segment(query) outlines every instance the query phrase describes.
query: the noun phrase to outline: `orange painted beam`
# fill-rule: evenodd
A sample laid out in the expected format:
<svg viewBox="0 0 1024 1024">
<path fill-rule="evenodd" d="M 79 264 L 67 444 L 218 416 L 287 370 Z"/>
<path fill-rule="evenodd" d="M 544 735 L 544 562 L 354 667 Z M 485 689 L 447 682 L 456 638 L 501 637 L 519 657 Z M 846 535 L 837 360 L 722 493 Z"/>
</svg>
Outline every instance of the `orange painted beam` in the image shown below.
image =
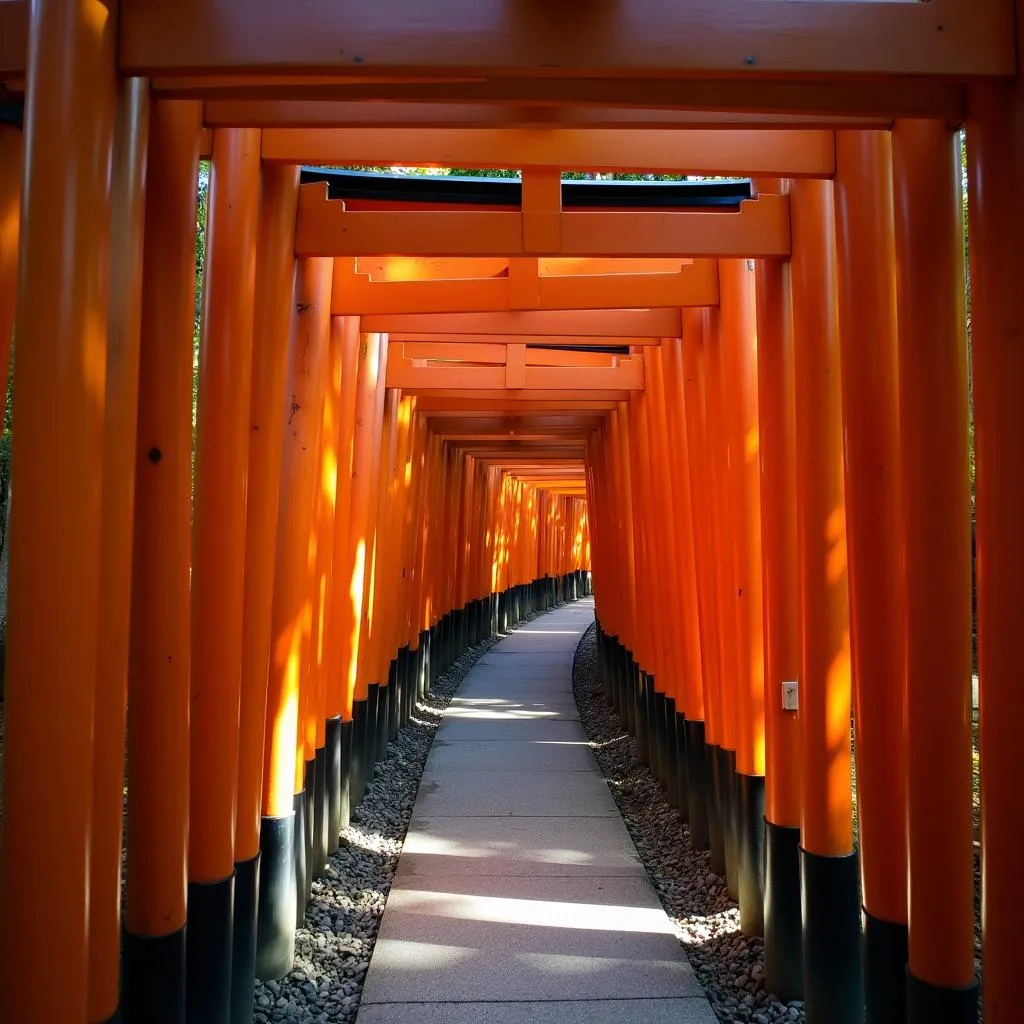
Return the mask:
<svg viewBox="0 0 1024 1024">
<path fill-rule="evenodd" d="M 301 187 L 296 235 L 297 256 L 359 256 L 401 253 L 416 256 L 606 256 L 770 257 L 790 254 L 788 197 L 768 196 L 742 202 L 739 213 L 716 211 L 563 211 L 557 221 L 560 231 L 531 236 L 527 230 L 532 214 L 507 211 L 472 211 L 420 212 L 347 210 L 344 201 L 327 199 L 327 184 L 318 181 Z"/>
<path fill-rule="evenodd" d="M 619 339 L 616 344 L 622 344 L 625 337 L 633 345 L 641 338 L 677 337 L 681 330 L 680 312 L 676 309 L 646 309 L 612 310 L 599 309 L 579 311 L 515 311 L 501 313 L 395 314 L 367 316 L 362 320 L 363 330 L 390 334 L 398 340 L 423 340 L 424 335 L 450 334 L 467 335 L 505 335 L 497 341 L 503 344 L 513 335 L 555 343 L 566 336 L 582 339 L 593 337 Z"/>
<path fill-rule="evenodd" d="M 968 0 L 936 0 L 929 4 L 875 3 L 868 18 L 860 8 L 820 0 L 794 5 L 783 0 L 763 0 L 754 6 L 745 0 L 646 0 L 600 8 L 589 15 L 586 33 L 580 34 L 576 10 L 537 4 L 507 6 L 499 0 L 442 0 L 425 8 L 414 0 L 395 0 L 385 5 L 340 5 L 330 0 L 308 0 L 298 9 L 269 0 L 216 0 L 184 0 L 172 6 L 158 0 L 126 0 L 123 7 L 119 64 L 128 74 L 258 72 L 272 67 L 277 74 L 424 75 L 458 69 L 500 74 L 514 68 L 540 75 L 588 71 L 623 77 L 660 71 L 738 74 L 739 55 L 749 55 L 742 68 L 755 86 L 758 75 L 807 72 L 820 74 L 932 75 L 1012 74 L 1015 69 L 1012 5 L 1006 0 L 979 5 Z"/>
<path fill-rule="evenodd" d="M 714 129 L 674 130 L 582 130 L 553 127 L 543 132 L 514 129 L 373 129 L 356 132 L 342 128 L 312 130 L 300 128 L 274 129 L 263 136 L 263 159 L 268 161 L 349 166 L 411 165 L 484 168 L 560 167 L 607 172 L 681 173 L 724 176 L 831 177 L 835 164 L 833 133 L 820 130 L 742 130 L 723 132 Z"/>
<path fill-rule="evenodd" d="M 519 394 L 549 390 L 572 393 L 577 390 L 592 391 L 638 391 L 644 388 L 643 362 L 624 356 L 617 366 L 591 367 L 526 366 L 521 386 L 506 379 L 510 367 L 466 365 L 457 363 L 417 365 L 414 361 L 392 352 L 387 371 L 387 386 L 414 392 L 434 390 L 449 390 L 496 391 L 507 389 Z"/>
<path fill-rule="evenodd" d="M 846 115 L 829 111 L 826 103 L 814 108 L 821 113 L 757 112 L 741 109 L 682 109 L 655 105 L 620 107 L 614 103 L 588 104 L 448 102 L 259 98 L 236 99 L 210 98 L 203 106 L 207 126 L 266 127 L 270 132 L 289 128 L 360 129 L 361 133 L 373 131 L 446 130 L 598 130 L 625 129 L 654 132 L 683 129 L 782 129 L 821 131 L 843 126 L 889 128 L 894 116 L 885 103 L 863 104 L 870 114 Z M 950 104 L 964 111 L 966 104 L 962 91 L 945 88 L 940 104 Z M 890 96 L 890 104 L 921 103 L 922 95 L 903 90 Z M 160 85 L 179 87 L 179 80 Z"/>
<path fill-rule="evenodd" d="M 619 356 L 597 352 L 580 352 L 565 350 L 526 348 L 523 344 L 495 345 L 447 343 L 434 344 L 418 342 L 396 345 L 403 357 L 419 363 L 425 361 L 444 361 L 507 365 L 510 350 L 525 349 L 522 354 L 525 365 L 534 366 L 582 367 L 611 367 L 617 365 Z"/>
<path fill-rule="evenodd" d="M 661 339 L 656 337 L 636 337 L 601 335 L 572 335 L 480 333 L 443 333 L 421 332 L 413 333 L 398 331 L 389 333 L 390 341 L 398 343 L 446 343 L 490 345 L 523 344 L 531 346 L 562 346 L 569 348 L 576 346 L 595 347 L 642 347 L 660 344 Z M 667 319 L 677 319 L 670 311 Z M 590 311 L 587 315 L 592 315 L 594 311 Z"/>
<path fill-rule="evenodd" d="M 631 309 L 659 307 L 675 308 L 718 304 L 718 282 L 714 261 L 704 259 L 682 265 L 673 273 L 629 274 L 591 274 L 547 276 L 538 274 L 537 260 L 513 261 L 512 276 L 466 280 L 396 281 L 376 283 L 355 269 L 353 259 L 340 258 L 335 261 L 335 282 L 332 310 L 334 315 L 499 312 L 509 310 Z M 721 214 L 714 214 L 716 225 L 729 226 L 735 222 Z M 524 281 L 517 267 L 522 263 L 533 263 Z M 605 214 L 583 215 L 570 214 L 565 217 L 588 216 L 603 218 Z"/>
</svg>

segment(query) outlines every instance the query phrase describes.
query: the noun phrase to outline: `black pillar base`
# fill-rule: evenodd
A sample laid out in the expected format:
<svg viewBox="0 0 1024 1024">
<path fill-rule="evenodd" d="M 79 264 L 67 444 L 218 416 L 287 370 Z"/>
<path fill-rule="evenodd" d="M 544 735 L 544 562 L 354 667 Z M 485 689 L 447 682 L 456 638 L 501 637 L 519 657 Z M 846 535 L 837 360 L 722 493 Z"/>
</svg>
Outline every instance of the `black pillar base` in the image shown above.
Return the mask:
<svg viewBox="0 0 1024 1024">
<path fill-rule="evenodd" d="M 765 834 L 765 777 L 737 773 L 738 865 L 739 906 L 741 931 L 747 936 L 764 936 L 765 869 L 764 856 Z"/>
<path fill-rule="evenodd" d="M 866 1024 L 906 1024 L 908 979 L 907 965 L 908 953 L 908 928 L 906 924 L 895 923 L 875 917 L 862 908 L 863 953 Z"/>
<path fill-rule="evenodd" d="M 391 714 L 391 706 L 394 696 L 394 687 L 380 684 L 378 692 L 378 703 L 377 728 L 375 748 L 375 765 L 386 759 L 389 740 L 389 733 Z"/>
<path fill-rule="evenodd" d="M 260 853 L 256 857 L 235 864 L 235 878 L 231 980 L 231 1024 L 251 1024 L 253 1017 L 256 951 L 257 941 L 257 916 L 260 870 Z"/>
<path fill-rule="evenodd" d="M 182 928 L 168 935 L 157 937 L 138 936 L 126 931 L 123 936 L 121 996 L 121 1019 L 124 1024 L 186 1024 L 186 928 Z"/>
<path fill-rule="evenodd" d="M 338 730 L 340 747 L 339 756 L 339 801 L 338 828 L 339 832 L 349 827 L 351 818 L 352 796 L 353 756 L 354 721 L 340 721 Z M 336 849 L 340 844 L 340 835 L 336 843 Z"/>
<path fill-rule="evenodd" d="M 397 657 L 389 663 L 389 680 L 387 689 L 391 692 L 388 707 L 388 718 L 387 733 L 389 742 L 396 739 L 400 726 L 401 704 L 401 692 L 399 686 L 399 663 Z"/>
<path fill-rule="evenodd" d="M 803 999 L 803 967 L 799 844 L 800 828 L 783 826 L 765 821 L 765 905 L 764 918 L 766 988 L 783 1002 Z"/>
<path fill-rule="evenodd" d="M 187 1019 L 190 1024 L 223 1024 L 230 1019 L 233 929 L 234 873 L 227 877 L 210 883 L 188 882 L 188 920 L 186 938 L 186 991 Z"/>
<path fill-rule="evenodd" d="M 709 780 L 708 824 L 709 834 L 710 870 L 721 877 L 725 877 L 726 871 L 724 817 L 724 796 L 722 790 L 723 764 L 725 760 L 724 753 L 717 744 L 706 744 L 707 762 L 706 766 Z"/>
<path fill-rule="evenodd" d="M 307 847 L 305 838 L 307 830 L 306 822 L 308 809 L 305 790 L 293 795 L 294 819 L 293 847 L 294 845 L 293 863 L 295 867 L 295 889 L 296 893 L 294 927 L 303 925 L 305 916 L 306 896 L 306 881 L 308 874 Z"/>
<path fill-rule="evenodd" d="M 339 834 L 342 827 L 341 821 L 342 813 L 342 763 L 343 759 L 342 740 L 342 722 L 339 716 L 327 720 L 325 739 L 326 758 L 327 818 L 327 855 L 333 853 L 339 849 Z"/>
<path fill-rule="evenodd" d="M 304 890 L 306 904 L 311 896 L 315 865 L 314 860 L 314 836 L 316 808 L 316 763 L 315 758 L 304 762 L 305 817 L 305 886 Z"/>
<path fill-rule="evenodd" d="M 967 987 L 959 988 L 937 986 L 917 978 L 908 971 L 906 975 L 907 1011 L 907 1024 L 977 1024 L 979 1009 L 979 986 L 977 980 Z"/>
<path fill-rule="evenodd" d="M 260 853 L 261 857 L 258 899 L 256 957 L 255 966 L 256 976 L 262 980 L 276 980 L 285 976 L 292 968 L 294 959 L 297 892 L 296 885 L 296 870 L 295 815 L 291 814 L 283 817 L 262 817 L 260 828 Z"/>
<path fill-rule="evenodd" d="M 313 878 L 322 878 L 326 870 L 328 853 L 329 795 L 328 791 L 327 752 L 326 747 L 316 748 L 313 762 L 314 774 L 313 827 L 311 855 L 311 874 Z"/>
<path fill-rule="evenodd" d="M 682 724 L 685 734 L 686 783 L 688 806 L 688 824 L 691 845 L 696 849 L 707 850 L 709 846 L 707 749 L 705 739 L 705 722 L 698 720 L 683 719 Z"/>
<path fill-rule="evenodd" d="M 805 1016 L 806 1024 L 862 1024 L 864 1016 L 863 977 L 857 855 L 853 854 L 836 857 L 813 854 L 801 848 L 800 854 Z"/>
<path fill-rule="evenodd" d="M 663 727 L 666 738 L 665 792 L 668 803 L 680 813 L 681 820 L 686 820 L 681 808 L 681 792 L 686 789 L 680 786 L 681 774 L 679 770 L 681 765 L 685 768 L 685 761 L 682 755 L 684 741 L 681 728 L 677 728 L 677 715 L 675 698 L 666 694 L 662 705 L 663 719 Z"/>
<path fill-rule="evenodd" d="M 738 816 L 738 779 L 736 771 L 736 752 L 732 750 L 724 750 L 723 794 L 725 798 L 723 806 L 723 829 L 725 845 L 726 875 L 728 893 L 733 900 L 739 902 L 739 839 Z"/>
<path fill-rule="evenodd" d="M 373 779 L 374 769 L 378 758 L 377 753 L 381 699 L 379 683 L 374 682 L 369 684 L 367 688 L 364 755 L 363 764 L 363 791 L 361 795 L 364 799 Z"/>
<path fill-rule="evenodd" d="M 350 770 L 349 807 L 350 815 L 361 802 L 365 791 L 366 779 L 366 756 L 368 700 L 356 700 L 353 704 L 353 717 L 350 736 Z"/>
</svg>

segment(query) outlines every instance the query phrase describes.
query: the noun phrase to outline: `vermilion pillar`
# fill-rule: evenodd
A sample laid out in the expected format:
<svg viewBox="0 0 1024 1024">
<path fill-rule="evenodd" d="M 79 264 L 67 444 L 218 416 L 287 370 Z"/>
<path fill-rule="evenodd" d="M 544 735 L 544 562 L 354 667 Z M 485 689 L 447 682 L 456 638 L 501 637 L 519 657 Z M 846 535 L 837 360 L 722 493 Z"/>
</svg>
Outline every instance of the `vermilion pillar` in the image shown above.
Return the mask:
<svg viewBox="0 0 1024 1024">
<path fill-rule="evenodd" d="M 732 537 L 734 552 L 734 594 L 738 664 L 736 695 L 737 744 L 736 751 L 736 785 L 737 869 L 741 925 L 745 934 L 763 935 L 764 873 L 765 743 L 765 692 L 761 541 L 760 440 L 758 397 L 758 341 L 754 268 L 751 261 L 722 259 L 719 264 L 722 336 L 725 375 L 726 417 L 730 432 L 729 476 L 733 500 Z"/>
<path fill-rule="evenodd" d="M 111 239 L 111 285 L 107 365 L 101 542 L 100 601 L 104 611 L 99 623 L 97 682 L 94 723 L 93 836 L 90 858 L 89 915 L 89 1021 L 105 1021 L 116 1013 L 119 1002 L 119 970 L 121 935 L 121 877 L 124 801 L 125 740 L 129 651 L 136 439 L 139 379 L 139 352 L 149 106 L 148 81 L 130 78 L 121 85 L 115 142 Z"/>
<path fill-rule="evenodd" d="M 322 382 L 326 354 L 332 265 L 329 260 L 301 259 L 291 307 L 286 376 L 282 400 L 285 404 L 282 458 L 280 472 L 271 627 L 271 645 L 265 735 L 261 833 L 262 858 L 276 865 L 273 876 L 264 873 L 260 883 L 258 970 L 261 978 L 281 977 L 292 967 L 295 925 L 304 912 L 305 865 L 305 791 L 296 787 L 296 761 L 304 762 L 303 738 L 299 732 L 299 710 L 303 669 L 303 627 L 308 611 L 308 543 L 316 462 L 315 439 L 322 408 L 315 392 Z"/>
<path fill-rule="evenodd" d="M 783 684 L 800 681 L 800 637 L 796 526 L 794 349 L 789 266 L 779 261 L 758 261 L 756 268 L 757 300 L 759 431 L 764 620 L 766 785 L 765 798 L 765 954 L 768 989 L 785 999 L 798 999 L 803 991 L 799 871 L 800 817 L 800 735 L 798 711 L 783 704 Z"/>
<path fill-rule="evenodd" d="M 96 678 L 105 369 L 107 349 L 110 165 L 114 129 L 116 24 L 112 9 L 100 0 L 42 0 L 32 6 L 28 46 L 23 225 L 17 307 L 18 345 L 16 416 L 19 435 L 12 471 L 19 492 L 11 515 L 8 640 L 5 689 L 5 840 L 0 889 L 3 959 L 0 968 L 0 1017 L 11 1022 L 38 1018 L 41 993 L 52 1020 L 82 1020 L 86 1014 L 88 886 L 94 748 L 92 727 Z M 53 984 L 52 964 L 60 964 L 60 984 Z"/>
<path fill-rule="evenodd" d="M 128 779 L 129 801 L 126 904 L 123 946 L 122 1016 L 126 1024 L 185 1023 L 185 940 L 189 806 L 190 571 L 191 567 L 193 344 L 197 178 L 201 128 L 201 103 L 157 100 L 151 106 L 147 181 L 137 433 L 128 720 Z"/>
<path fill-rule="evenodd" d="M 684 376 L 683 342 L 676 338 L 663 340 L 664 393 L 662 402 L 670 448 L 676 467 L 670 478 L 669 498 L 674 518 L 679 577 L 676 583 L 683 636 L 684 740 L 690 841 L 697 849 L 708 849 L 708 797 L 706 764 L 704 675 L 706 653 L 701 633 L 701 598 L 694 531 L 695 517 L 695 498 L 691 482 L 691 469 L 695 458 L 688 431 Z M 700 323 L 684 312 L 684 332 L 700 331 Z M 595 507 L 589 503 L 588 514 Z"/>
<path fill-rule="evenodd" d="M 906 668 L 907 674 L 909 921 L 908 1019 L 918 1024 L 938 1019 L 975 1022 L 978 1010 L 978 987 L 974 975 L 974 901 L 973 868 L 970 503 L 968 463 L 968 396 L 960 134 L 938 121 L 899 121 L 892 133 L 899 321 L 899 422 L 903 478 L 902 513 L 906 598 Z"/>
<path fill-rule="evenodd" d="M 1022 416 L 1020 383 L 1024 378 L 1024 347 L 1020 342 L 1020 326 L 1024 318 L 1024 293 L 1020 286 L 1018 255 L 1022 227 L 1020 206 L 1006 198 L 1015 194 L 1024 173 L 1021 126 L 1024 121 L 1024 101 L 1019 80 L 975 87 L 971 94 L 971 117 L 967 139 L 972 305 L 976 496 L 978 655 L 980 698 L 982 899 L 982 938 L 984 953 L 983 1007 L 986 1024 L 1011 1024 L 1019 1014 L 1020 963 L 1019 958 L 1020 908 L 1024 903 L 1024 839 L 1019 784 L 1021 761 L 1020 724 L 1024 719 L 1024 645 L 1024 534 L 1019 527 L 1024 503 L 1024 420 Z"/>
<path fill-rule="evenodd" d="M 801 784 L 801 896 L 803 920 L 804 997 L 808 1024 L 861 1023 L 863 1017 L 860 925 L 856 860 L 853 854 L 850 743 L 851 676 L 842 418 L 833 189 L 830 182 L 795 181 L 790 192 L 793 238 L 792 281 L 796 391 L 795 407 L 798 569 L 800 594 L 801 646 L 799 697 Z"/>
<path fill-rule="evenodd" d="M 313 523 L 316 533 L 315 559 L 311 598 L 310 686 L 315 724 L 313 831 L 313 876 L 320 877 L 325 869 L 329 852 L 337 849 L 338 836 L 330 837 L 330 795 L 328 763 L 327 722 L 327 642 L 328 620 L 333 584 L 335 526 L 338 501 L 337 486 L 344 345 L 342 332 L 335 329 L 332 317 L 326 362 L 317 476 L 314 484 Z"/>
<path fill-rule="evenodd" d="M 252 130 L 215 130 L 210 176 L 200 349 L 193 520 L 189 874 L 188 987 L 189 1018 L 198 1021 L 227 1020 L 230 1010 L 231 955 L 233 932 L 235 802 L 237 783 L 245 555 L 244 531 L 248 451 L 255 254 L 259 190 L 260 132 Z"/>
<path fill-rule="evenodd" d="M 706 314 L 684 314 L 684 336 L 682 342 L 683 413 L 689 457 L 689 482 L 693 511 L 693 533 L 694 559 L 697 578 L 697 601 L 702 655 L 701 674 L 704 713 L 705 787 L 707 796 L 708 844 L 713 872 L 724 873 L 724 846 L 721 804 L 718 798 L 717 766 L 721 741 L 720 637 L 717 628 L 717 577 L 715 567 L 715 544 L 712 514 L 713 490 L 706 415 L 707 395 L 707 359 L 705 329 Z"/>
<path fill-rule="evenodd" d="M 739 733 L 738 710 L 738 685 L 741 661 L 738 649 L 736 594 L 736 547 L 733 541 L 736 517 L 735 500 L 729 468 L 737 442 L 728 418 L 734 411 L 726 393 L 725 330 L 724 318 L 717 309 L 711 311 L 705 323 L 706 354 L 706 415 L 710 470 L 707 480 L 711 487 L 716 605 L 715 631 L 719 647 L 718 726 L 719 748 L 711 753 L 715 761 L 716 794 L 721 813 L 723 868 L 731 898 L 739 900 L 739 875 L 735 766 Z M 712 870 L 716 870 L 714 844 L 712 850 Z"/>
<path fill-rule="evenodd" d="M 334 555 L 324 642 L 324 662 L 326 697 L 329 805 L 328 850 L 337 849 L 339 832 L 349 824 L 351 800 L 351 771 L 352 727 L 351 704 L 347 697 L 343 664 L 343 650 L 347 650 L 346 633 L 351 634 L 351 625 L 346 618 L 351 616 L 352 588 L 352 571 L 350 539 L 352 477 L 357 379 L 360 339 L 358 317 L 334 317 L 331 324 L 332 342 L 337 341 L 341 354 L 341 389 L 338 408 L 338 438 L 335 483 Z"/>
<path fill-rule="evenodd" d="M 907 903 L 906 870 L 894 866 L 906 864 L 905 594 L 903 586 L 900 499 L 904 465 L 900 457 L 896 287 L 890 138 L 888 132 L 844 132 L 837 135 L 836 226 L 839 277 L 838 286 L 846 473 L 846 494 L 856 734 L 859 837 L 865 918 L 865 995 L 869 1022 L 901 1019 L 905 984 Z"/>
<path fill-rule="evenodd" d="M 240 712 L 239 772 L 235 832 L 235 907 L 233 969 L 233 1006 L 240 1007 L 246 1000 L 243 982 L 251 999 L 251 970 L 261 977 L 276 977 L 282 960 L 291 965 L 291 942 L 280 943 L 284 927 L 291 931 L 295 916 L 293 904 L 283 906 L 274 898 L 294 885 L 294 867 L 285 852 L 291 850 L 293 822 L 290 805 L 284 814 L 261 817 L 272 608 L 285 409 L 286 365 L 295 287 L 294 232 L 299 180 L 298 167 L 265 163 L 262 173 L 255 279 L 252 370 L 246 518 L 242 678 Z"/>
</svg>

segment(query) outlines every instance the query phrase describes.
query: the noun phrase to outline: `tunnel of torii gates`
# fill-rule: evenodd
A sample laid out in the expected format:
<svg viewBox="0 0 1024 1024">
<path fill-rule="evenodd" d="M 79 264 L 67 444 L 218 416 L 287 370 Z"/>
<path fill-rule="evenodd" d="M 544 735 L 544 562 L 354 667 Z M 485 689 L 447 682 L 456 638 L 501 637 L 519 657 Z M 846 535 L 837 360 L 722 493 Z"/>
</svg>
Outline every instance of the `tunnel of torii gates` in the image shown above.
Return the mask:
<svg viewBox="0 0 1024 1024">
<path fill-rule="evenodd" d="M 0 366 L 16 327 L 0 978 L 0 1016 L 6 1021 L 242 1022 L 251 1019 L 254 980 L 287 973 L 309 888 L 417 696 L 467 647 L 534 611 L 594 590 L 606 690 L 670 798 L 739 902 L 743 932 L 764 935 L 769 990 L 805 1000 L 808 1022 L 971 1022 L 979 1007 L 971 860 L 981 844 L 985 1022 L 1018 1022 L 1024 839 L 1019 747 L 1024 711 L 1023 290 L 1019 279 L 1024 141 L 1014 2 L 641 1 L 580 7 L 502 0 L 337 4 L 183 0 L 3 0 L 0 4 Z M 981 770 L 981 833 L 972 827 L 971 556 L 960 126 L 966 126 L 972 301 Z M 395 182 L 299 169 L 302 165 L 521 168 L 521 182 Z M 211 157 L 193 487 L 192 358 L 198 161 Z M 559 169 L 726 176 L 732 183 L 560 183 Z M 852 829 L 850 715 L 855 719 L 858 835 Z M 128 799 L 125 901 L 121 907 L 122 801 Z"/>
</svg>

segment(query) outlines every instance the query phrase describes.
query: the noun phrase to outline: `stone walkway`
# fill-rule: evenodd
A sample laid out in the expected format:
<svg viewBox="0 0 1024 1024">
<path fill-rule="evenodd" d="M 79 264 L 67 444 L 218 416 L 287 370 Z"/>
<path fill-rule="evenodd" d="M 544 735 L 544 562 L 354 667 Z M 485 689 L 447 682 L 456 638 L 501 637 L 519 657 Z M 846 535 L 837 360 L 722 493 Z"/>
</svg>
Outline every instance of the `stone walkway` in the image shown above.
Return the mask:
<svg viewBox="0 0 1024 1024">
<path fill-rule="evenodd" d="M 589 748 L 572 694 L 572 661 L 577 642 L 594 617 L 592 600 L 562 607 L 525 625 L 493 648 L 474 667 L 449 707 L 431 750 L 365 982 L 357 1024 L 519 1024 L 527 1018 L 534 1024 L 713 1024 L 716 1020 L 648 879 Z"/>
</svg>

